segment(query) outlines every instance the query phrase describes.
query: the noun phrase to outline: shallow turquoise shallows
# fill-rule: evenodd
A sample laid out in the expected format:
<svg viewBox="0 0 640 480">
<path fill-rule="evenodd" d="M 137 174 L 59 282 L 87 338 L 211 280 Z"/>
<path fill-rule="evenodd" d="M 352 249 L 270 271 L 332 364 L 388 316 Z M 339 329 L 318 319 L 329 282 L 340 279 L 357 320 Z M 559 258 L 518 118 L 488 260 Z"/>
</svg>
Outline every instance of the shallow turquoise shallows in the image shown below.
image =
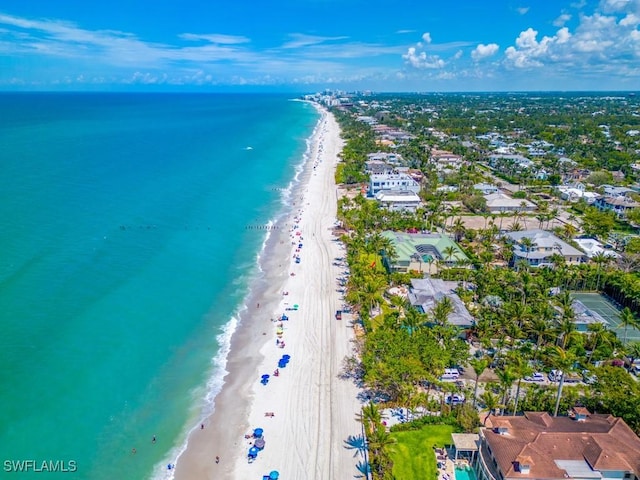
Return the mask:
<svg viewBox="0 0 640 480">
<path fill-rule="evenodd" d="M 233 319 L 247 291 L 266 232 L 252 227 L 272 221 L 285 207 L 288 189 L 305 154 L 306 142 L 319 116 L 310 105 L 277 95 L 128 94 L 0 94 L 0 460 L 0 478 L 139 479 L 151 477 L 180 450 L 187 431 L 205 411 L 221 380 L 214 375 L 214 360 L 233 329 Z M 54 474 L 34 473 L 43 467 L 76 470 Z M 27 469 L 32 474 L 8 474 L 19 468 Z"/>
</svg>

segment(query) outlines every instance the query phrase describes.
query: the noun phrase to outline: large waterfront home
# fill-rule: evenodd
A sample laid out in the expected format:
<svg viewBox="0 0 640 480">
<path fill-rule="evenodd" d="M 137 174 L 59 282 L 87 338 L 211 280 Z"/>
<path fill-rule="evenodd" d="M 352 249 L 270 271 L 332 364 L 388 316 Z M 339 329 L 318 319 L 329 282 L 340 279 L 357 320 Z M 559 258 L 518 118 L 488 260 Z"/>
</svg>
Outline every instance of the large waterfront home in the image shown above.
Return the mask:
<svg viewBox="0 0 640 480">
<path fill-rule="evenodd" d="M 369 192 L 369 196 L 375 197 L 377 193 L 383 190 L 408 190 L 418 194 L 421 188 L 419 183 L 411 176 L 405 173 L 390 173 L 376 174 L 374 173 L 370 175 Z"/>
<path fill-rule="evenodd" d="M 474 323 L 474 319 L 467 309 L 462 301 L 455 291 L 459 284 L 458 282 L 441 280 L 441 279 L 430 278 L 414 279 L 411 279 L 411 287 L 409 291 L 408 298 L 411 304 L 423 313 L 428 313 L 432 311 L 437 302 L 446 297 L 450 299 L 453 310 L 448 316 L 447 320 L 449 324 L 464 328 L 470 328 Z"/>
<path fill-rule="evenodd" d="M 640 476 L 640 439 L 622 419 L 606 414 L 591 414 L 586 408 L 574 407 L 568 417 L 553 417 L 545 412 L 527 412 L 522 416 L 489 416 L 487 427 L 480 430 L 479 449 L 475 464 L 478 480 L 505 480 L 528 479 L 563 480 L 638 480 Z"/>
<path fill-rule="evenodd" d="M 384 257 L 385 266 L 391 271 L 405 273 L 411 271 L 416 271 L 424 273 L 435 273 L 441 265 L 451 266 L 468 262 L 468 258 L 456 243 L 446 235 L 434 233 L 412 233 L 385 231 L 381 235 L 390 240 L 394 248 L 395 257 L 391 258 Z"/>
<path fill-rule="evenodd" d="M 533 267 L 552 265 L 551 257 L 557 254 L 563 256 L 567 264 L 579 264 L 584 262 L 588 259 L 583 252 L 568 244 L 550 232 L 539 229 L 510 232 L 505 235 L 513 242 L 513 253 L 512 264 L 514 265 L 522 261 Z"/>
<path fill-rule="evenodd" d="M 376 199 L 381 206 L 392 211 L 400 211 L 415 212 L 422 203 L 421 199 L 415 192 L 408 190 L 380 190 L 375 196 Z"/>
</svg>

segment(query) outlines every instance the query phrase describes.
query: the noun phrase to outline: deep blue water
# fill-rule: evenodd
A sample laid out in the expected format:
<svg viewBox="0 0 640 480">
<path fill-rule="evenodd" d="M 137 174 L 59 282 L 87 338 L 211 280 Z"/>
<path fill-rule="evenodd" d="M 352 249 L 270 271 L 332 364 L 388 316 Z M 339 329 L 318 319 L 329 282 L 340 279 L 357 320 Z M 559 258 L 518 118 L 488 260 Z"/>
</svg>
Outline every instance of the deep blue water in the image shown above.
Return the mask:
<svg viewBox="0 0 640 480">
<path fill-rule="evenodd" d="M 208 389 L 220 387 L 213 375 L 213 360 L 228 334 L 222 334 L 244 299 L 266 232 L 246 227 L 266 223 L 283 208 L 283 188 L 289 187 L 318 116 L 310 105 L 273 95 L 129 94 L 0 94 L 0 442 L 1 478 L 7 470 L 6 460 L 75 461 L 76 473 L 48 474 L 45 478 L 143 478 L 151 476 L 153 467 L 168 460 L 184 440 L 186 431 L 202 413 Z"/>
</svg>

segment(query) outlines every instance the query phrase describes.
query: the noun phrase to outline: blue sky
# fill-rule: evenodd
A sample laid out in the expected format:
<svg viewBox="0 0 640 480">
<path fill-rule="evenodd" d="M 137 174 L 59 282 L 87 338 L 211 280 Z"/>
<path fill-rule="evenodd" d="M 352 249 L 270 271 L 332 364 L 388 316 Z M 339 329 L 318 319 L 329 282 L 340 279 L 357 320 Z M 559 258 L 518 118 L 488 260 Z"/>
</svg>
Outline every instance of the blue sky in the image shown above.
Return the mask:
<svg viewBox="0 0 640 480">
<path fill-rule="evenodd" d="M 619 90 L 640 90 L 640 0 L 395 0 L 112 0 L 107 1 L 67 0 L 0 0 L 0 90 L 87 90 L 142 89 L 159 90 L 264 89 L 288 91 L 313 91 L 324 88 L 390 91 Z"/>
</svg>

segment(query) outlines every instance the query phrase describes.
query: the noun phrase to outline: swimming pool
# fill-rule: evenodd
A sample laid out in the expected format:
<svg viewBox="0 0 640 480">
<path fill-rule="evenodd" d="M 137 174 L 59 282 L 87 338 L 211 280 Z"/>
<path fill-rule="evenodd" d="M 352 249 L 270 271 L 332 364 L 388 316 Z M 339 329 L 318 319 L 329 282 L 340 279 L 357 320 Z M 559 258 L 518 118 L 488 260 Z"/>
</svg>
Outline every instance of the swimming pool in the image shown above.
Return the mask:
<svg viewBox="0 0 640 480">
<path fill-rule="evenodd" d="M 461 468 L 456 466 L 455 471 L 455 479 L 458 480 L 476 480 L 476 478 L 475 473 L 471 467 L 465 467 Z"/>
</svg>

